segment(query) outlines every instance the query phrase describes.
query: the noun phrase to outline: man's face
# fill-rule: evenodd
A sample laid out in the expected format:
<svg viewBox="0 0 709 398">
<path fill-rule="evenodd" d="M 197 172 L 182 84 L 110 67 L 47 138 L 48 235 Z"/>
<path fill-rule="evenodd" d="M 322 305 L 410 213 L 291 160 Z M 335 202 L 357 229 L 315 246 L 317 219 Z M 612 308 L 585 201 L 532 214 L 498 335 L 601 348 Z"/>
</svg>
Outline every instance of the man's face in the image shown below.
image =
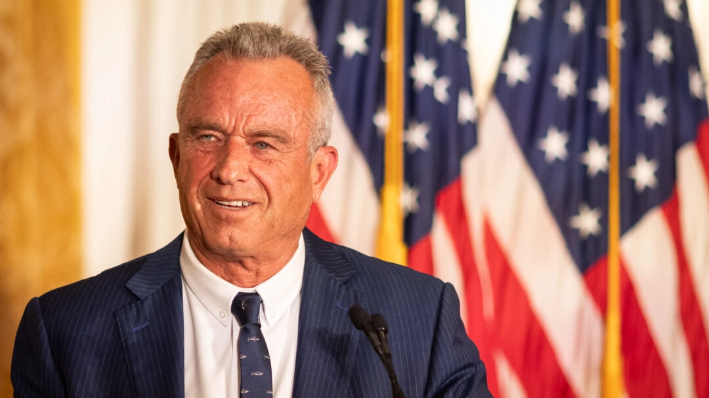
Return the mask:
<svg viewBox="0 0 709 398">
<path fill-rule="evenodd" d="M 311 206 L 319 197 L 337 162 L 337 153 L 333 147 L 320 148 L 311 159 L 308 152 L 315 98 L 310 78 L 303 66 L 288 58 L 234 61 L 217 54 L 195 74 L 186 94 L 186 102 L 178 117 L 180 132 L 170 136 L 170 152 L 179 191 L 182 213 L 189 231 L 191 245 L 200 259 L 218 263 L 251 260 L 268 263 L 286 262 L 295 250 Z"/>
</svg>

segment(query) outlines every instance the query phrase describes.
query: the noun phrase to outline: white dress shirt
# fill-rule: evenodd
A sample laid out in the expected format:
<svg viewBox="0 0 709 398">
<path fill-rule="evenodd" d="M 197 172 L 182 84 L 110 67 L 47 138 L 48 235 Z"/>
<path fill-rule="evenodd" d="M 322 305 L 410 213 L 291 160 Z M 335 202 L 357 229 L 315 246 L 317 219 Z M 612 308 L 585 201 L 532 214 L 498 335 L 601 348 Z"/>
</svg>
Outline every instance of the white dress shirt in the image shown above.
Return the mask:
<svg viewBox="0 0 709 398">
<path fill-rule="evenodd" d="M 295 367 L 299 311 L 305 256 L 304 242 L 301 234 L 296 252 L 284 268 L 268 280 L 253 288 L 240 288 L 220 278 L 207 269 L 196 257 L 189 243 L 187 231 L 185 231 L 180 258 L 183 286 L 185 397 L 190 398 L 228 398 L 239 397 L 239 386 L 238 338 L 240 327 L 231 312 L 232 299 L 240 292 L 257 292 L 262 298 L 260 313 L 261 329 L 267 344 L 272 367 L 274 398 L 284 398 L 292 396 Z"/>
</svg>

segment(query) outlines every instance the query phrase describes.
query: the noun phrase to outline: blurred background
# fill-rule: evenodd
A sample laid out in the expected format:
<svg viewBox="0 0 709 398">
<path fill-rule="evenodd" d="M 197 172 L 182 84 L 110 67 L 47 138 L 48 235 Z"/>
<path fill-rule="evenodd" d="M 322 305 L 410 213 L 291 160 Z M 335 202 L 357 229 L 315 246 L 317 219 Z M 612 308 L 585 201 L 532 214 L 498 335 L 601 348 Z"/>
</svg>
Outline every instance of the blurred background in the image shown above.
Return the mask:
<svg viewBox="0 0 709 398">
<path fill-rule="evenodd" d="M 490 387 L 497 396 L 599 396 L 606 307 L 606 268 L 610 226 L 619 224 L 621 259 L 620 304 L 623 375 L 627 396 L 709 396 L 709 189 L 709 131 L 706 102 L 709 56 L 709 3 L 704 0 L 623 0 L 620 26 L 605 27 L 605 1 L 516 0 L 422 0 L 406 2 L 404 148 L 405 155 L 400 208 L 405 220 L 400 226 L 408 265 L 453 283 L 461 297 L 463 318 L 488 367 Z M 378 193 L 384 183 L 384 132 L 388 123 L 383 94 L 384 75 L 385 2 L 273 0 L 133 0 L 116 2 L 95 0 L 1 0 L 0 5 L 0 396 L 11 396 L 10 362 L 15 332 L 28 299 L 162 247 L 184 229 L 167 149 L 168 135 L 176 131 L 175 106 L 180 83 L 198 46 L 214 31 L 243 21 L 270 21 L 316 40 L 333 64 L 333 83 L 338 102 L 333 143 L 340 150 L 340 166 L 321 202 L 313 210 L 309 226 L 321 236 L 374 255 L 379 224 L 390 222 L 380 215 Z M 622 39 L 620 110 L 619 218 L 609 216 L 609 113 L 618 103 L 608 102 L 606 38 Z"/>
</svg>

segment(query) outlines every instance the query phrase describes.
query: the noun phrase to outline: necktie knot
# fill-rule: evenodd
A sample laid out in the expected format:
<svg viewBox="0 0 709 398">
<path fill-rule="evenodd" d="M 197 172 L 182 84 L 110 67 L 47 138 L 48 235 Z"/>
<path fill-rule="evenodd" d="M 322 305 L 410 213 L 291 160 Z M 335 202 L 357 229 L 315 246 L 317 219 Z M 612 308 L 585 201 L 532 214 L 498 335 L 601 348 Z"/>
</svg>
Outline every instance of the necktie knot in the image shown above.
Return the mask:
<svg viewBox="0 0 709 398">
<path fill-rule="evenodd" d="M 231 309 L 239 324 L 242 327 L 248 324 L 258 324 L 260 327 L 259 314 L 261 299 L 258 293 L 253 293 L 238 293 L 232 303 Z"/>
</svg>

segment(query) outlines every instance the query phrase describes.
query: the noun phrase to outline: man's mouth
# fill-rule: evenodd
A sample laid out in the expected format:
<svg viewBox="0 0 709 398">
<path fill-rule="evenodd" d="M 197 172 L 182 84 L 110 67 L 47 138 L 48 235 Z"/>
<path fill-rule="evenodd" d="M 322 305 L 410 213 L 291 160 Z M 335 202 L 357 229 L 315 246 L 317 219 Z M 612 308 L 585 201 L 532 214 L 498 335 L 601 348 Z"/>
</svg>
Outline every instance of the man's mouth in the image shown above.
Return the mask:
<svg viewBox="0 0 709 398">
<path fill-rule="evenodd" d="M 250 202 L 241 200 L 231 201 L 224 201 L 214 200 L 216 203 L 220 205 L 225 207 L 238 208 L 244 208 L 252 205 L 254 203 Z"/>
</svg>

